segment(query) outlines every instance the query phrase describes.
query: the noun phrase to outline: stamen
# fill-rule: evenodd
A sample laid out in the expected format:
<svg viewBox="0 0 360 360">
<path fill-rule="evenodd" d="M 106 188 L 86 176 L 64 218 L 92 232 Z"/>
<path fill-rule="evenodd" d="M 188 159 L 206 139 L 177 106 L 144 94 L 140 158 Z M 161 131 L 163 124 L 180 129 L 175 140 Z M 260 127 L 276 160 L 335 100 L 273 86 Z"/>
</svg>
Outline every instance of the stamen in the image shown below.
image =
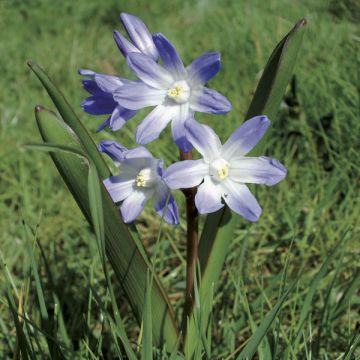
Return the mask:
<svg viewBox="0 0 360 360">
<path fill-rule="evenodd" d="M 138 187 L 148 187 L 146 188 L 152 187 L 156 184 L 158 180 L 158 176 L 155 170 L 151 168 L 143 168 L 138 174 L 135 179 L 135 185 Z"/>
<path fill-rule="evenodd" d="M 229 172 L 228 166 L 226 163 L 222 168 L 218 170 L 218 174 L 220 179 L 222 180 L 227 177 Z"/>
<path fill-rule="evenodd" d="M 136 186 L 141 187 L 145 187 L 146 182 L 145 180 L 145 176 L 143 174 L 139 173 L 136 178 L 135 181 L 136 182 Z"/>
<path fill-rule="evenodd" d="M 179 86 L 176 86 L 168 90 L 168 96 L 172 97 L 176 97 L 180 96 L 183 91 L 184 91 L 183 87 Z"/>
<path fill-rule="evenodd" d="M 229 168 L 230 164 L 225 160 L 221 158 L 218 158 L 211 163 L 210 168 L 210 174 L 213 178 L 214 180 L 219 182 L 224 180 L 224 179 L 228 177 L 229 173 Z"/>
<path fill-rule="evenodd" d="M 181 104 L 186 102 L 189 100 L 190 96 L 190 88 L 188 84 L 185 80 L 181 80 L 174 83 L 171 88 L 168 89 L 167 94 L 168 97 L 177 103 Z"/>
</svg>

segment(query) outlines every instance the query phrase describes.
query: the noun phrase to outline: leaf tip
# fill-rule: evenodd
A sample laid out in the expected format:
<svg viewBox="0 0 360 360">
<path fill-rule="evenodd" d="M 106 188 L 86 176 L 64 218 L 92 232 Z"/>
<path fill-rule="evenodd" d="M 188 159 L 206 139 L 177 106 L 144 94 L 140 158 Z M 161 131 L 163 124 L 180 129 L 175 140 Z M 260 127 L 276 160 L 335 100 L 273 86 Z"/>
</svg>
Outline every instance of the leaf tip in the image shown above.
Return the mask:
<svg viewBox="0 0 360 360">
<path fill-rule="evenodd" d="M 45 108 L 40 105 L 36 105 L 35 108 L 35 112 L 37 113 L 45 110 Z"/>
<path fill-rule="evenodd" d="M 26 62 L 29 67 L 32 68 L 34 64 L 32 60 L 27 60 Z"/>
<path fill-rule="evenodd" d="M 296 27 L 303 27 L 307 24 L 307 20 L 304 18 L 303 18 L 297 22 Z"/>
</svg>

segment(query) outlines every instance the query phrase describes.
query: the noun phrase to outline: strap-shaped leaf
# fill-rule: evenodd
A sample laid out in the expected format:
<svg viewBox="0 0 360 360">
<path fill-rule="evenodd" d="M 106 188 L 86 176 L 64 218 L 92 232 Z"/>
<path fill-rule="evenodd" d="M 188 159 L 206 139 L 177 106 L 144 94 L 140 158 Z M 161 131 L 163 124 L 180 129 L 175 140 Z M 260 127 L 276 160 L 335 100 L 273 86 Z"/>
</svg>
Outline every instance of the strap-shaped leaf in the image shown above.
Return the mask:
<svg viewBox="0 0 360 360">
<path fill-rule="evenodd" d="M 139 322 L 143 316 L 144 304 L 147 278 L 147 274 L 152 268 L 136 241 L 131 235 L 126 225 L 122 222 L 118 209 L 111 199 L 101 182 L 101 192 L 103 208 L 105 241 L 106 253 L 110 263 L 118 279 L 123 287 L 132 308 Z M 73 154 L 61 152 L 54 152 L 51 156 L 58 170 L 89 223 L 92 219 L 88 193 L 88 165 L 82 157 Z M 176 345 L 178 337 L 177 328 L 173 312 L 170 304 L 157 276 L 154 273 L 154 281 L 151 302 L 154 306 L 152 308 L 152 327 L 155 344 L 166 344 L 166 348 L 170 351 Z M 51 113 L 38 106 L 35 112 L 38 126 L 44 142 L 63 145 L 83 151 L 79 140 L 70 127 Z"/>
<path fill-rule="evenodd" d="M 298 22 L 294 27 L 280 42 L 275 48 L 268 61 L 256 90 L 248 111 L 246 118 L 247 119 L 257 115 L 267 115 L 270 119 L 274 119 L 284 95 L 291 76 L 303 35 L 304 26 L 307 24 L 304 19 Z M 232 213 L 228 207 L 224 208 L 214 213 L 207 216 L 203 230 L 199 246 L 199 257 L 202 273 L 202 278 L 200 290 L 200 297 L 203 306 L 209 314 L 211 310 L 212 305 L 209 301 L 212 284 L 216 284 L 221 272 L 225 259 L 228 248 L 234 236 L 234 230 L 241 220 L 238 215 Z M 195 332 L 193 319 L 191 319 L 188 334 L 186 341 L 191 352 L 193 351 L 192 340 Z"/>
<path fill-rule="evenodd" d="M 91 158 L 95 165 L 100 176 L 104 179 L 110 176 L 110 172 L 104 160 L 98 150 L 93 140 L 85 127 L 76 115 L 64 96 L 43 69 L 37 64 L 32 61 L 28 61 L 27 64 L 39 79 L 55 105 L 65 123 L 74 131 L 89 157 Z"/>
<path fill-rule="evenodd" d="M 292 30 L 281 40 L 273 51 L 267 63 L 258 85 L 247 113 L 247 119 L 257 115 L 264 114 L 268 116 L 271 120 L 276 115 L 288 84 L 292 75 L 297 56 L 302 40 L 304 28 L 307 20 L 303 19 L 297 22 Z"/>
<path fill-rule="evenodd" d="M 39 65 L 32 61 L 28 61 L 28 65 L 38 78 L 42 84 L 65 122 L 76 134 L 82 146 L 95 165 L 99 174 L 102 179 L 109 177 L 110 171 L 98 150 L 92 138 L 86 128 L 82 123 L 64 96 L 44 70 Z M 138 234 L 134 224 L 129 224 L 129 229 L 134 238 L 138 240 Z M 139 248 L 143 253 L 145 257 L 145 251 L 140 246 Z"/>
</svg>

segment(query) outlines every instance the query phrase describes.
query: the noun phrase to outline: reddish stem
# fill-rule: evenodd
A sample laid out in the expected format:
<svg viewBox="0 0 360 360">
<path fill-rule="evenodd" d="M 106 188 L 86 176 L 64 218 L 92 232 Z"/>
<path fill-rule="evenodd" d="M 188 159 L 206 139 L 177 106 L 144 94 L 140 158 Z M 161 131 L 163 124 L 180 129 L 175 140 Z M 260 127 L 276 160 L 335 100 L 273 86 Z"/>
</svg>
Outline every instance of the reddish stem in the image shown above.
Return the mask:
<svg viewBox="0 0 360 360">
<path fill-rule="evenodd" d="M 193 293 L 194 273 L 196 270 L 196 265 L 198 257 L 198 244 L 199 240 L 198 235 L 198 213 L 195 204 L 196 187 L 188 189 L 182 189 L 185 196 L 186 202 L 187 235 L 187 254 L 186 261 L 187 265 L 186 270 L 186 281 L 185 302 L 182 323 L 181 327 L 182 327 L 183 336 L 185 337 L 187 321 L 191 314 L 194 298 Z M 180 151 L 180 160 L 192 160 L 192 152 L 184 152 Z"/>
</svg>

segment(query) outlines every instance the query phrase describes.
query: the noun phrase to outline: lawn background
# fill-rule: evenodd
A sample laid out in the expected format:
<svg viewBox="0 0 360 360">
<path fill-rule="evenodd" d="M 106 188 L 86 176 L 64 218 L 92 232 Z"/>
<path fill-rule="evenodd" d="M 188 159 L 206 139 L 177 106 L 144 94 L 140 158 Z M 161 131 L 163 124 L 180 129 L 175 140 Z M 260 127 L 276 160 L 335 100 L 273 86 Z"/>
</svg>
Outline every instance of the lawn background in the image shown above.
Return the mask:
<svg viewBox="0 0 360 360">
<path fill-rule="evenodd" d="M 244 293 L 250 304 L 272 280 L 276 285 L 267 293 L 268 305 L 264 297 L 253 317 L 258 321 L 276 300 L 280 284 L 276 277 L 283 269 L 291 241 L 289 276 L 294 278 L 301 268 L 303 274 L 299 287 L 289 299 L 282 315 L 282 347 L 291 342 L 292 330 L 297 324 L 300 307 L 312 279 L 335 245 L 345 237 L 343 246 L 318 287 L 311 316 L 306 323 L 301 345 L 292 355 L 307 359 L 310 346 L 310 331 L 316 340 L 320 323 L 322 328 L 318 357 L 334 359 L 346 349 L 349 340 L 360 323 L 358 282 L 360 265 L 359 205 L 360 133 L 359 110 L 359 32 L 356 26 L 360 10 L 355 1 L 229 1 L 91 1 L 1 0 L 0 5 L 0 179 L 0 249 L 6 267 L 1 270 L 0 282 L 0 358 L 9 356 L 16 337 L 4 294 L 8 284 L 5 269 L 9 271 L 16 287 L 20 289 L 29 277 L 29 257 L 24 245 L 25 225 L 36 231 L 50 267 L 53 279 L 51 285 L 37 247 L 36 253 L 48 303 L 52 304 L 54 292 L 59 298 L 65 323 L 79 358 L 83 357 L 81 341 L 86 324 L 90 326 L 92 338 L 99 336 L 100 312 L 94 307 L 88 324 L 85 320 L 89 295 L 88 280 L 90 276 L 98 291 L 105 296 L 105 285 L 93 235 L 47 155 L 20 148 L 23 143 L 40 141 L 33 114 L 34 106 L 39 103 L 53 109 L 52 104 L 39 83 L 26 66 L 26 59 L 32 59 L 44 67 L 64 93 L 96 140 L 114 138 L 128 146 L 134 146 L 133 137 L 136 126 L 148 111 L 143 111 L 127 124 L 123 132 L 94 134 L 102 119 L 84 114 L 79 105 L 85 95 L 76 69 L 89 68 L 98 72 L 132 77 L 112 38 L 113 29 L 122 30 L 119 19 L 120 11 L 133 13 L 143 19 L 152 32 L 162 32 L 173 41 L 186 64 L 204 52 L 214 50 L 222 53 L 222 70 L 209 85 L 226 95 L 233 104 L 233 111 L 225 116 L 198 115 L 198 119 L 214 128 L 223 141 L 242 122 L 261 71 L 275 45 L 301 17 L 309 21 L 295 71 L 295 78 L 278 115 L 272 122 L 265 153 L 282 161 L 288 169 L 288 178 L 274 188 L 252 187 L 263 209 L 263 216 L 257 224 L 251 224 L 239 219 L 239 228 L 235 235 L 216 295 L 214 315 L 214 355 L 222 358 L 232 353 L 251 333 L 249 320 L 244 311 Z M 176 309 L 181 305 L 184 274 L 184 221 L 175 229 L 167 227 L 162 240 L 158 266 Z M 159 223 L 153 211 L 149 208 L 137 221 L 149 253 L 156 237 Z M 167 165 L 176 160 L 177 152 L 168 139 L 168 130 L 150 148 L 156 156 L 165 158 Z M 34 283 L 30 282 L 27 305 L 29 316 L 35 321 L 39 319 Z M 346 304 L 346 310 L 336 313 L 339 300 L 354 281 L 356 290 Z M 135 337 L 137 330 L 119 289 L 120 307 Z M 104 334 L 104 346 L 111 340 Z"/>
</svg>

